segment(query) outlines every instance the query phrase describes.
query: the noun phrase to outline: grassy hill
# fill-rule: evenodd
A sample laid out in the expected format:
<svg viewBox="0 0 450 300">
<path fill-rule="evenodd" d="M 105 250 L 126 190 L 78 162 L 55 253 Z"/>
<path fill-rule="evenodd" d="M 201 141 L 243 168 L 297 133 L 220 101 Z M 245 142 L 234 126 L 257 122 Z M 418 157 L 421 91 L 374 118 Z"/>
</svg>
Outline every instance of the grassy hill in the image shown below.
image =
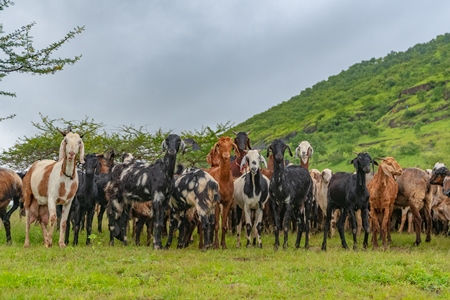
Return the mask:
<svg viewBox="0 0 450 300">
<path fill-rule="evenodd" d="M 349 162 L 354 156 L 353 152 L 367 151 L 374 157 L 393 156 L 404 167 L 431 168 L 437 160 L 445 162 L 450 148 L 450 133 L 448 129 L 450 125 L 450 34 L 439 35 L 428 43 L 418 44 L 403 52 L 392 52 L 382 58 L 374 58 L 358 63 L 339 73 L 304 90 L 298 95 L 251 118 L 233 128 L 236 131 L 252 131 L 251 136 L 254 147 L 264 149 L 273 139 L 281 138 L 288 142 L 293 151 L 301 140 L 308 140 L 314 148 L 314 153 L 309 167 L 320 169 L 327 167 L 335 171 L 354 171 Z M 287 158 L 295 163 L 299 163 L 299 159 Z"/>
</svg>

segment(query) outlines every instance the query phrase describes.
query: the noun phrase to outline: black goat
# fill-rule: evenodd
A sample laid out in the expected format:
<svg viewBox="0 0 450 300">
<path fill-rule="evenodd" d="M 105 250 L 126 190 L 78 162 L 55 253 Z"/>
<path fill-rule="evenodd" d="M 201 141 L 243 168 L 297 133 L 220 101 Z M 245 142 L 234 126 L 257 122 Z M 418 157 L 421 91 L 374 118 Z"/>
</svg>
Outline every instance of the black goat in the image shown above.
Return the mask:
<svg viewBox="0 0 450 300">
<path fill-rule="evenodd" d="M 22 195 L 22 180 L 17 173 L 12 170 L 4 168 L 0 168 L 0 217 L 4 225 L 6 233 L 6 240 L 7 244 L 11 244 L 10 217 L 15 210 L 19 207 L 19 201 Z M 6 210 L 12 199 L 13 203 L 12 207 L 7 211 Z"/>
<path fill-rule="evenodd" d="M 185 144 L 179 136 L 175 134 L 169 134 L 162 143 L 162 150 L 166 152 L 164 158 L 156 160 L 154 164 L 142 163 L 120 164 L 115 166 L 112 171 L 110 179 L 105 189 L 106 197 L 109 201 L 108 206 L 108 215 L 110 234 L 110 244 L 114 245 L 114 237 L 120 240 L 127 245 L 126 228 L 132 201 L 144 202 L 152 200 L 154 219 L 154 249 L 162 249 L 161 234 L 165 215 L 168 204 L 173 188 L 173 178 L 176 161 L 176 156 L 180 148 L 184 154 Z"/>
<path fill-rule="evenodd" d="M 112 149 L 102 154 L 97 154 L 97 159 L 99 160 L 100 166 L 97 171 L 96 174 L 98 177 L 96 181 L 97 188 L 98 192 L 97 202 L 99 209 L 97 216 L 98 224 L 98 232 L 101 233 L 102 231 L 102 222 L 104 213 L 108 204 L 105 194 L 104 190 L 109 180 L 109 176 L 111 171 L 114 166 L 115 153 Z"/>
<path fill-rule="evenodd" d="M 192 168 L 185 171 L 181 176 L 176 179 L 172 196 L 169 203 L 170 209 L 170 225 L 167 242 L 165 248 L 170 248 L 172 242 L 174 230 L 178 227 L 179 231 L 178 248 L 182 248 L 187 247 L 192 233 L 197 223 L 194 216 L 188 216 L 188 210 L 194 208 L 202 227 L 200 243 L 199 247 L 204 250 L 210 248 L 212 244 L 213 230 L 215 223 L 215 215 L 214 217 L 215 206 L 219 204 L 220 199 L 219 192 L 219 185 L 215 179 L 209 174 L 201 169 Z"/>
<path fill-rule="evenodd" d="M 99 161 L 96 154 L 89 154 L 85 156 L 85 162 L 83 165 L 84 172 L 78 172 L 79 183 L 77 192 L 70 209 L 69 218 L 73 220 L 74 226 L 74 233 L 73 246 L 79 245 L 78 244 L 79 231 L 86 218 L 86 232 L 87 236 L 86 241 L 86 246 L 91 244 L 90 236 L 92 232 L 92 226 L 95 209 L 96 200 L 98 196 L 98 192 L 95 175 L 99 166 Z M 70 229 L 70 222 L 68 222 L 66 228 L 65 243 L 68 244 Z"/>
<path fill-rule="evenodd" d="M 366 173 L 370 173 L 371 165 L 373 170 L 373 164 L 378 165 L 370 156 L 368 152 L 361 152 L 349 163 L 353 164 L 356 170 L 356 174 L 342 172 L 338 172 L 333 175 L 329 183 L 327 195 L 327 203 L 326 221 L 324 231 L 324 237 L 322 245 L 322 250 L 326 250 L 327 246 L 327 238 L 331 220 L 332 212 L 336 209 L 340 209 L 341 213 L 337 225 L 343 248 L 348 249 L 344 233 L 344 223 L 348 213 L 350 215 L 354 243 L 353 247 L 356 251 L 357 247 L 356 235 L 357 229 L 355 211 L 360 209 L 363 226 L 365 232 L 364 236 L 363 247 L 367 248 L 368 244 L 369 226 L 369 192 L 366 186 Z"/>
<path fill-rule="evenodd" d="M 289 225 L 291 218 L 291 214 L 293 213 L 297 222 L 297 237 L 295 247 L 299 248 L 303 230 L 305 230 L 305 248 L 309 248 L 309 222 L 313 198 L 313 184 L 308 170 L 298 165 L 290 165 L 285 167 L 284 162 L 284 153 L 287 148 L 291 157 L 293 156 L 290 147 L 281 140 L 276 138 L 267 149 L 267 157 L 272 152 L 274 159 L 274 169 L 269 188 L 270 202 L 274 219 L 275 248 L 279 248 L 279 231 L 281 227 L 281 215 L 283 215 L 283 225 L 284 241 L 283 248 L 287 248 L 288 242 Z"/>
</svg>

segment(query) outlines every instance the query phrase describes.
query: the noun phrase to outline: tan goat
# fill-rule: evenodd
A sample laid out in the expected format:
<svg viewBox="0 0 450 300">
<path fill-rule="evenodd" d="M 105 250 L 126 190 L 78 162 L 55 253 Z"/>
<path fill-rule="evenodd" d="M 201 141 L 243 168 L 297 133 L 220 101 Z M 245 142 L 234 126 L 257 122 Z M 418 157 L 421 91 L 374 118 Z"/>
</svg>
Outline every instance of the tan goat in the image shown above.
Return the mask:
<svg viewBox="0 0 450 300">
<path fill-rule="evenodd" d="M 374 248 L 378 248 L 378 232 L 380 232 L 384 249 L 387 249 L 387 235 L 389 228 L 390 219 L 394 208 L 394 204 L 398 191 L 398 185 L 395 179 L 396 177 L 402 174 L 402 167 L 397 163 L 393 157 L 386 157 L 379 164 L 378 171 L 368 185 L 369 195 L 372 235 L 372 243 Z M 380 230 L 380 225 L 381 227 L 381 233 Z"/>
</svg>

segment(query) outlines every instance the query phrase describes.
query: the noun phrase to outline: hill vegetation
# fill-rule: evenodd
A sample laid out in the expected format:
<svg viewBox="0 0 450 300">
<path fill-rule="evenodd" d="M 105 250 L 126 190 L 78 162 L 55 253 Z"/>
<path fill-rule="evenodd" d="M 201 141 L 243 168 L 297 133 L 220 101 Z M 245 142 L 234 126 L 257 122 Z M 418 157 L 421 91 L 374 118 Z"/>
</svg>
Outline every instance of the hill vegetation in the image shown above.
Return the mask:
<svg viewBox="0 0 450 300">
<path fill-rule="evenodd" d="M 298 95 L 251 118 L 233 128 L 233 130 L 252 131 L 251 136 L 254 146 L 263 149 L 274 139 L 282 138 L 294 149 L 301 140 L 308 140 L 315 148 L 310 167 L 321 169 L 328 167 L 338 171 L 353 171 L 349 162 L 354 156 L 353 152 L 367 151 L 374 157 L 394 156 L 403 167 L 431 168 L 436 161 L 445 161 L 448 153 L 450 133 L 447 129 L 450 124 L 449 114 L 450 94 L 450 34 L 439 35 L 428 43 L 418 44 L 403 52 L 391 52 L 383 58 L 374 58 L 358 63 L 339 73 L 304 90 Z"/>
</svg>

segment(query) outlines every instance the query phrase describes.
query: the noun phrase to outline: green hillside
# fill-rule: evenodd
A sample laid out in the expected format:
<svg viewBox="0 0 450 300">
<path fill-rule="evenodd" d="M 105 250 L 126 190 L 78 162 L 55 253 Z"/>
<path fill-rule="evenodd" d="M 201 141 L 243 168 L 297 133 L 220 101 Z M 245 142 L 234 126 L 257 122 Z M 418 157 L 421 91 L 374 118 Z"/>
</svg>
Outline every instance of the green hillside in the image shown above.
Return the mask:
<svg viewBox="0 0 450 300">
<path fill-rule="evenodd" d="M 249 119 L 233 128 L 236 131 L 252 131 L 250 136 L 254 147 L 264 149 L 273 139 L 281 138 L 288 142 L 293 151 L 300 141 L 308 140 L 314 148 L 314 153 L 309 167 L 320 169 L 327 167 L 335 171 L 352 171 L 353 167 L 348 163 L 354 156 L 353 152 L 367 151 L 374 157 L 393 156 L 404 167 L 432 168 L 436 161 L 446 161 L 450 148 L 450 117 L 450 34 L 438 36 L 428 43 L 418 44 L 404 52 L 392 52 L 382 58 L 375 58 L 356 64 L 341 72 L 304 90 L 300 94 Z M 288 158 L 295 163 L 299 163 L 299 159 Z"/>
</svg>

